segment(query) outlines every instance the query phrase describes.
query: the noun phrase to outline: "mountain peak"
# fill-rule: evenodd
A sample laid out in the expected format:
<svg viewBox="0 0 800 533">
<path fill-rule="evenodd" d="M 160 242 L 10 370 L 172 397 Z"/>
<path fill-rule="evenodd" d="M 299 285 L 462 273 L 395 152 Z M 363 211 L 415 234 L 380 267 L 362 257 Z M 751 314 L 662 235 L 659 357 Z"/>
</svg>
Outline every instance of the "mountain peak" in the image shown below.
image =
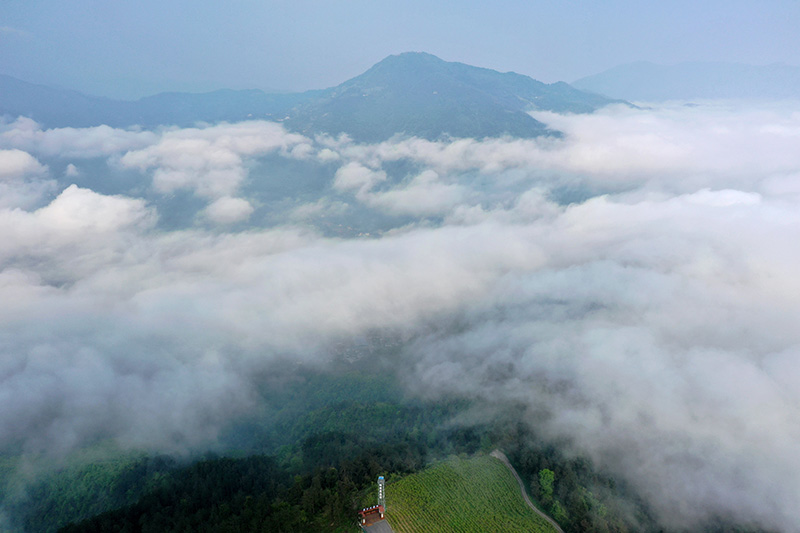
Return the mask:
<svg viewBox="0 0 800 533">
<path fill-rule="evenodd" d="M 407 52 L 386 57 L 362 74 L 328 90 L 323 98 L 297 109 L 285 124 L 304 133 L 323 131 L 334 135 L 344 132 L 361 141 L 384 140 L 398 133 L 428 138 L 451 137 L 484 137 L 505 135 L 532 137 L 550 133 L 544 125 L 531 117 L 528 111 L 540 109 L 561 112 L 590 112 L 613 101 L 602 97 L 581 92 L 562 82 L 549 85 L 517 73 L 502 73 L 492 70 L 444 60 L 426 52 Z"/>
<path fill-rule="evenodd" d="M 404 53 L 388 56 L 374 65 L 362 74 L 346 82 L 362 79 L 370 79 L 381 76 L 408 76 L 416 78 L 425 75 L 430 75 L 437 72 L 440 73 L 447 71 L 449 65 L 456 65 L 443 60 L 431 54 L 423 52 L 404 52 Z"/>
<path fill-rule="evenodd" d="M 388 56 L 374 65 L 363 74 L 353 79 L 378 73 L 397 72 L 409 73 L 417 77 L 426 73 L 434 73 L 454 75 L 458 73 L 470 72 L 475 73 L 480 72 L 501 75 L 511 74 L 518 77 L 518 74 L 510 73 L 503 74 L 493 70 L 473 66 L 458 62 L 447 61 L 427 52 L 412 51 Z"/>
<path fill-rule="evenodd" d="M 426 61 L 433 62 L 439 62 L 444 63 L 445 61 L 434 55 L 426 52 L 418 51 L 408 51 L 397 54 L 389 55 L 378 63 L 404 61 L 417 62 Z"/>
</svg>

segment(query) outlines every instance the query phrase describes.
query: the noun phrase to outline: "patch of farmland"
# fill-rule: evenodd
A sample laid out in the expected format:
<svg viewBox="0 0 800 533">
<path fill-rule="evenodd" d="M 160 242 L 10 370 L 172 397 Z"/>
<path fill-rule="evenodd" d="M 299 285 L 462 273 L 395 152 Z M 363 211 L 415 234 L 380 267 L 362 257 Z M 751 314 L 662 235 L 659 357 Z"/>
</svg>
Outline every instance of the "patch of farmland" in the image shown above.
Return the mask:
<svg viewBox="0 0 800 533">
<path fill-rule="evenodd" d="M 425 470 L 388 484 L 386 489 L 387 519 L 396 533 L 420 533 L 434 531 L 445 533 L 483 533 L 517 531 L 540 533 L 554 533 L 553 527 L 531 510 L 523 500 L 516 480 L 501 461 L 491 456 L 479 456 L 468 459 L 452 457 Z"/>
</svg>

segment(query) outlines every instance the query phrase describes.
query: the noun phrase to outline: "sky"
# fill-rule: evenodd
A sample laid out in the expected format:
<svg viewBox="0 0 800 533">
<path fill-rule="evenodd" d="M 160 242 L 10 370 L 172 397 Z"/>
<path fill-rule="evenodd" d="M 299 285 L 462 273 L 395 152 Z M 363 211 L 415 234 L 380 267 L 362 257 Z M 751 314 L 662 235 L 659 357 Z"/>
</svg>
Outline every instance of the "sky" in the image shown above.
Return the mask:
<svg viewBox="0 0 800 533">
<path fill-rule="evenodd" d="M 57 85 L 101 96 L 135 98 L 163 91 L 204 91 L 222 88 L 258 88 L 268 90 L 303 90 L 330 87 L 359 74 L 388 55 L 409 51 L 426 51 L 447 60 L 525 74 L 545 82 L 570 81 L 628 62 L 644 60 L 668 64 L 685 61 L 719 61 L 765 64 L 780 62 L 800 66 L 800 3 L 793 0 L 739 1 L 653 1 L 621 0 L 460 2 L 456 9 L 450 2 L 353 0 L 344 3 L 324 0 L 265 1 L 241 0 L 226 2 L 175 0 L 104 1 L 100 0 L 4 0 L 0 5 L 0 72 L 32 82 Z"/>
</svg>

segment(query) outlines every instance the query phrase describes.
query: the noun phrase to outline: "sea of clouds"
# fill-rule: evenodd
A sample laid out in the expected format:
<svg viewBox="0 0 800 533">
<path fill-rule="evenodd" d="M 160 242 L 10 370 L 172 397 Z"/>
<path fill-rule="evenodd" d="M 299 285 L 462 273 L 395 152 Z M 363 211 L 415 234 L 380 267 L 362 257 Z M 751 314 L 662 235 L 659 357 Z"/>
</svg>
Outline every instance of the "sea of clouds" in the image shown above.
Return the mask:
<svg viewBox="0 0 800 533">
<path fill-rule="evenodd" d="M 25 117 L 0 125 L 0 445 L 2 451 L 62 455 L 99 439 L 111 439 L 123 448 L 170 452 L 211 447 L 227 423 L 257 407 L 256 379 L 278 362 L 294 361 L 324 367 L 334 345 L 377 332 L 406 339 L 397 362 L 406 372 L 408 392 L 432 398 L 460 394 L 499 409 L 510 402 L 550 413 L 537 429 L 548 438 L 569 440 L 575 449 L 634 485 L 668 526 L 690 527 L 716 514 L 785 531 L 800 531 L 800 328 L 800 103 L 703 102 L 696 105 L 673 103 L 647 108 L 612 106 L 591 115 L 534 114 L 564 136 L 560 138 L 427 140 L 401 137 L 377 144 L 355 144 L 345 136 L 308 138 L 263 121 L 144 131 L 104 127 L 45 129 Z M 247 196 L 252 169 L 266 156 L 332 167 L 331 179 L 314 200 L 292 208 L 281 223 L 265 227 L 247 222 L 263 199 Z M 403 218 L 404 222 L 374 238 L 324 236 L 315 220 L 362 209 Z M 158 226 L 159 207 L 147 199 L 183 191 L 203 204 L 192 225 L 168 231 Z M 101 159 L 106 173 L 135 172 L 141 175 L 141 193 L 104 194 L 72 183 Z M 400 162 L 413 170 L 399 177 L 392 170 Z"/>
</svg>

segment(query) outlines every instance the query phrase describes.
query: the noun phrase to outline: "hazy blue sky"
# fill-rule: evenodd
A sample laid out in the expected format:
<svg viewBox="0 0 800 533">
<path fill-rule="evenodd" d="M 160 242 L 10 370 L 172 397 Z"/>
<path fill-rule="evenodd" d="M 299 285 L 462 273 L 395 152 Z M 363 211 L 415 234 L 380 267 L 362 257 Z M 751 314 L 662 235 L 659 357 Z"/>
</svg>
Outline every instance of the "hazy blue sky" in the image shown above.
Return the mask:
<svg viewBox="0 0 800 533">
<path fill-rule="evenodd" d="M 645 1 L 641 0 L 460 2 L 402 1 L 353 0 L 345 2 L 302 0 L 280 1 L 232 0 L 2 0 L 0 7 L 0 72 L 40 83 L 56 84 L 106 96 L 133 97 L 165 90 L 207 90 L 224 87 L 298 90 L 331 86 L 357 74 L 389 54 L 412 50 L 430 52 L 444 59 L 526 74 L 543 81 L 572 80 L 624 63 L 641 60 L 670 63 L 692 60 L 732 61 L 757 64 L 783 62 L 800 66 L 800 3 L 796 0 L 736 1 Z"/>
</svg>

